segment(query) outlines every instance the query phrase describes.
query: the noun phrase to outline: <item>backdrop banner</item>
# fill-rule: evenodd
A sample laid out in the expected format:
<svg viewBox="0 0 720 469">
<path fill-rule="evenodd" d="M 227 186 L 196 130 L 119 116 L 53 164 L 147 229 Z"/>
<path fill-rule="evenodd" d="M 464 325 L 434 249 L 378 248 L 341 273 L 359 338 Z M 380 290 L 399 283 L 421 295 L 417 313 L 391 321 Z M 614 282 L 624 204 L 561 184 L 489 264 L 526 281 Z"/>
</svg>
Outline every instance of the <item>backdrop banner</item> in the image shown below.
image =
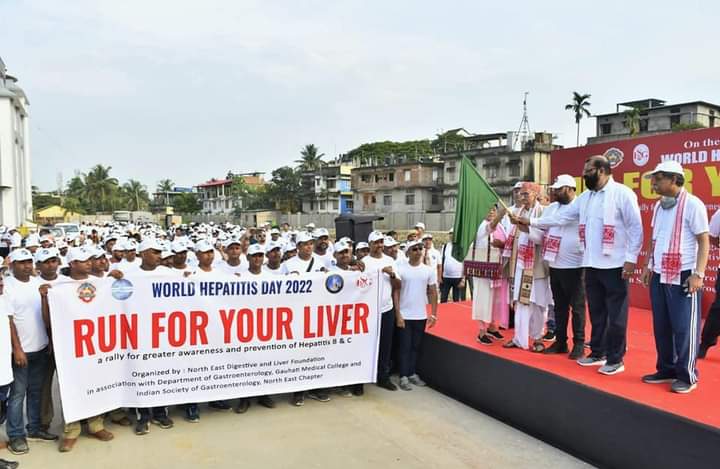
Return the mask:
<svg viewBox="0 0 720 469">
<path fill-rule="evenodd" d="M 584 188 L 581 177 L 585 160 L 591 155 L 606 155 L 611 162 L 613 176 L 616 181 L 624 184 L 634 190 L 637 195 L 643 221 L 645 242 L 652 235 L 650 226 L 654 205 L 659 196 L 653 192 L 650 180 L 642 178 L 646 173 L 652 171 L 658 163 L 668 160 L 677 161 L 683 165 L 687 190 L 698 197 L 705 203 L 710 218 L 720 207 L 720 128 L 704 129 L 670 133 L 638 138 L 615 141 L 553 151 L 552 156 L 552 174 L 553 178 L 560 174 L 568 174 L 575 176 L 579 193 Z M 636 273 L 631 280 L 630 297 L 630 305 L 650 309 L 649 291 L 639 283 L 640 269 L 646 255 L 643 249 Z M 704 285 L 703 305 L 710 305 L 714 297 L 716 277 L 720 257 L 717 249 L 712 248 Z"/>
<path fill-rule="evenodd" d="M 379 332 L 379 277 L 357 272 L 284 276 L 233 277 L 217 273 L 197 278 L 184 278 L 166 272 L 162 274 L 129 275 L 120 280 L 110 278 L 63 282 L 53 286 L 48 294 L 54 347 L 64 417 L 68 423 L 123 407 L 150 407 L 202 402 L 331 387 L 375 381 Z"/>
</svg>

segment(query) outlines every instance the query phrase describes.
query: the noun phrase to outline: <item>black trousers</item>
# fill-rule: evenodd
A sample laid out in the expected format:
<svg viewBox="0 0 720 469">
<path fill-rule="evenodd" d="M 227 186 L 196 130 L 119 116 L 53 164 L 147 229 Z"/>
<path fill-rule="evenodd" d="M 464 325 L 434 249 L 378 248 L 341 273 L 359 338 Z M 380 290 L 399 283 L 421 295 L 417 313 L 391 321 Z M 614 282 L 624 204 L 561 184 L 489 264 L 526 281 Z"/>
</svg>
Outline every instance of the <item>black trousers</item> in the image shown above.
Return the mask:
<svg viewBox="0 0 720 469">
<path fill-rule="evenodd" d="M 621 363 L 625 354 L 628 313 L 628 281 L 622 278 L 622 268 L 607 269 L 585 268 L 586 294 L 592 328 L 590 345 L 593 357 L 606 357 L 609 365 Z"/>
<path fill-rule="evenodd" d="M 585 299 L 584 269 L 580 268 L 556 269 L 550 267 L 550 279 L 554 302 L 554 314 L 556 342 L 560 344 L 567 344 L 568 337 L 567 330 L 570 314 L 570 310 L 572 307 L 572 328 L 574 344 L 583 344 L 585 340 L 586 306 Z"/>
<path fill-rule="evenodd" d="M 378 356 L 377 381 L 380 382 L 389 380 L 390 374 L 391 361 L 393 338 L 395 331 L 395 311 L 394 308 L 386 312 L 381 313 L 380 335 Z"/>
<path fill-rule="evenodd" d="M 440 287 L 441 299 L 441 303 L 447 303 L 450 291 L 452 288 L 452 297 L 454 302 L 459 302 L 464 296 L 464 288 L 459 288 L 459 284 L 462 278 L 451 278 L 443 277 Z"/>
<path fill-rule="evenodd" d="M 399 360 L 399 377 L 409 377 L 416 374 L 416 364 L 422 340 L 425 334 L 425 329 L 427 320 L 406 320 L 404 329 L 400 329 Z"/>
<path fill-rule="evenodd" d="M 716 282 L 715 286 L 716 294 L 714 301 L 711 305 L 702 330 L 701 339 L 701 345 L 707 347 L 716 345 L 720 334 L 720 268 L 716 275 Z"/>
</svg>

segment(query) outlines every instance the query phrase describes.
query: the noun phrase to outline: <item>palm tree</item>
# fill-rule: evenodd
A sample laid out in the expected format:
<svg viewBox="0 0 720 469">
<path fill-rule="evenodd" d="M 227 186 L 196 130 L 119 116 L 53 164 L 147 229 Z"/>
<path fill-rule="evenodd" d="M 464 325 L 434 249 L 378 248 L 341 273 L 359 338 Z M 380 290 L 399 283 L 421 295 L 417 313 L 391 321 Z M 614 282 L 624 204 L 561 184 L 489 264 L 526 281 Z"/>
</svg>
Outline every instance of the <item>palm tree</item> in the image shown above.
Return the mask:
<svg viewBox="0 0 720 469">
<path fill-rule="evenodd" d="M 175 185 L 173 181 L 169 179 L 160 180 L 157 186 L 157 193 L 164 193 L 165 197 L 165 204 L 166 206 L 170 205 L 169 200 L 169 192 L 173 191 Z"/>
<path fill-rule="evenodd" d="M 573 93 L 573 101 L 565 106 L 565 110 L 572 110 L 574 113 L 575 120 L 577 127 L 577 131 L 576 146 L 579 146 L 579 136 L 580 122 L 583 117 L 590 117 L 591 113 L 587 108 L 592 104 L 588 101 L 591 96 L 590 94 L 581 94 L 575 91 Z"/>
<path fill-rule="evenodd" d="M 634 107 L 631 109 L 623 112 L 625 118 L 624 125 L 630 131 L 630 135 L 634 136 L 638 134 L 640 130 L 640 110 Z"/>
<path fill-rule="evenodd" d="M 308 144 L 300 151 L 301 159 L 294 161 L 299 164 L 300 169 L 304 171 L 315 171 L 322 167 L 325 163 L 322 159 L 325 155 L 322 153 L 318 154 L 318 148 L 313 144 Z"/>
<path fill-rule="evenodd" d="M 110 176 L 111 167 L 98 164 L 92 168 L 84 177 L 85 191 L 84 196 L 89 198 L 89 200 L 98 200 L 101 211 L 105 211 L 107 201 L 111 199 L 113 195 L 117 192 L 118 186 L 118 180 Z"/>
<path fill-rule="evenodd" d="M 148 201 L 149 199 L 148 193 L 146 187 L 141 182 L 131 179 L 123 185 L 123 191 L 129 202 L 129 208 L 133 211 L 137 211 L 142 209 Z"/>
</svg>

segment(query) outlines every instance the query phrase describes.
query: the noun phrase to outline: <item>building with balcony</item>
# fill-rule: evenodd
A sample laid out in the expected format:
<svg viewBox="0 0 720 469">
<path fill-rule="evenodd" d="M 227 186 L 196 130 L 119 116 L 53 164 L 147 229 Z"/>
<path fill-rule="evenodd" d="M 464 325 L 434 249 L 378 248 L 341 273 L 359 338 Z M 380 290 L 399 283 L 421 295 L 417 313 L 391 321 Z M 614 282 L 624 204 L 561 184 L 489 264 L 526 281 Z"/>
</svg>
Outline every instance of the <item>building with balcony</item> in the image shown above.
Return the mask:
<svg viewBox="0 0 720 469">
<path fill-rule="evenodd" d="M 195 186 L 198 193 L 198 198 L 202 206 L 202 213 L 209 215 L 231 215 L 235 213 L 236 209 L 243 209 L 243 204 L 242 198 L 235 196 L 231 190 L 233 182 L 236 177 L 242 177 L 245 183 L 251 187 L 259 187 L 265 184 L 263 173 L 234 173 L 230 171 L 225 178 L 219 179 L 214 178 L 204 183 Z"/>
<path fill-rule="evenodd" d="M 533 137 L 525 141 L 517 139 L 514 131 L 504 133 L 479 134 L 466 137 L 463 150 L 453 150 L 442 153 L 442 184 L 443 212 L 455 212 L 459 179 L 460 158 L 464 155 L 471 159 L 479 172 L 485 179 L 506 202 L 510 203 L 512 199 L 512 188 L 517 181 L 534 181 L 545 187 L 550 183 L 550 157 L 552 150 L 562 148 L 552 143 L 554 137 L 549 133 L 535 133 Z"/>
<path fill-rule="evenodd" d="M 32 200 L 29 125 L 29 102 L 25 93 L 17 84 L 17 79 L 6 73 L 5 65 L 0 58 L 0 224 L 10 227 L 15 227 L 33 219 Z"/>
<path fill-rule="evenodd" d="M 412 212 L 439 212 L 443 209 L 442 188 L 443 163 L 438 160 L 429 158 L 420 160 L 405 160 L 401 158 L 395 158 L 378 167 L 370 165 L 357 167 L 352 170 L 352 186 L 354 194 L 355 213 Z"/>
<path fill-rule="evenodd" d="M 324 213 L 339 214 L 352 213 L 354 209 L 354 203 L 351 188 L 351 173 L 353 165 L 346 162 L 338 161 L 323 166 L 315 171 L 307 171 L 302 173 L 302 187 L 303 191 L 302 210 L 305 213 L 317 214 Z"/>
<path fill-rule="evenodd" d="M 671 132 L 677 130 L 686 130 L 693 127 L 720 127 L 720 106 L 703 101 L 698 101 L 676 104 L 667 104 L 664 100 L 653 98 L 640 100 L 618 103 L 614 113 L 595 115 L 596 121 L 596 136 L 588 138 L 587 144 L 600 143 L 610 141 L 625 139 L 630 137 L 630 127 L 627 122 L 625 111 L 635 109 L 639 110 L 638 133 L 634 136 L 644 136 Z"/>
</svg>

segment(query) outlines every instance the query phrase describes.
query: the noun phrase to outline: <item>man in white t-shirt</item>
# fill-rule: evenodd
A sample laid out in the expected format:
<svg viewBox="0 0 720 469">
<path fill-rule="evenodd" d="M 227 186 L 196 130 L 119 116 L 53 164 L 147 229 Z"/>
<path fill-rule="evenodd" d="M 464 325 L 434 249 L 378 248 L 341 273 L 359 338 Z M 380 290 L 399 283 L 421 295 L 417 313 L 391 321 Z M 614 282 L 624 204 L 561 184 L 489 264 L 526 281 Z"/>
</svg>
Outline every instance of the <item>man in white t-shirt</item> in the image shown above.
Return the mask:
<svg viewBox="0 0 720 469">
<path fill-rule="evenodd" d="M 391 257 L 384 254 L 384 244 L 386 239 L 380 231 L 372 231 L 369 236 L 370 253 L 362 259 L 366 273 L 371 274 L 381 271 L 380 296 L 381 319 L 377 375 L 377 386 L 392 391 L 398 390 L 396 386 L 390 379 L 390 365 L 395 324 L 401 318 L 393 300 L 393 292 L 400 288 L 400 280 L 396 272 L 395 262 Z"/>
<path fill-rule="evenodd" d="M 653 328 L 657 353 L 656 372 L 642 377 L 643 382 L 652 384 L 671 382 L 671 390 L 676 393 L 688 393 L 697 387 L 696 361 L 701 317 L 700 305 L 705 271 L 709 254 L 708 218 L 706 209 L 702 201 L 684 189 L 684 168 L 674 160 L 659 163 L 655 169 L 644 177 L 652 179 L 653 190 L 662 197 L 655 205 L 652 226 L 652 236 L 648 244 L 648 259 L 642 277 L 643 284 L 649 285 L 653 316 Z"/>
<path fill-rule="evenodd" d="M 449 240 L 443 247 L 440 254 L 439 273 L 441 299 L 441 303 L 447 303 L 451 288 L 454 303 L 464 299 L 465 285 L 465 281 L 463 277 L 463 263 L 457 260 L 452 256 L 453 244 L 453 228 L 448 231 Z"/>
<path fill-rule="evenodd" d="M 315 243 L 314 254 L 316 257 L 322 264 L 325 269 L 329 269 L 333 265 L 334 259 L 332 246 L 330 246 L 329 235 L 328 230 L 324 228 L 318 228 L 312 233 L 316 240 Z"/>
<path fill-rule="evenodd" d="M 281 242 L 269 242 L 265 250 L 266 263 L 263 266 L 263 272 L 275 275 L 283 275 L 282 270 L 282 262 L 281 264 L 283 245 Z"/>
<path fill-rule="evenodd" d="M 410 241 L 407 247 L 408 261 L 397 266 L 398 274 L 401 280 L 401 288 L 394 292 L 395 304 L 399 304 L 400 316 L 397 322 L 397 326 L 400 330 L 399 361 L 400 388 L 407 391 L 412 389 L 410 383 L 420 387 L 425 385 L 416 372 L 416 363 L 418 354 L 425 331 L 426 326 L 433 327 L 437 320 L 437 306 L 438 302 L 436 269 L 422 263 L 423 247 L 421 241 Z M 432 313 L 428 316 L 426 307 L 429 298 Z"/>
<path fill-rule="evenodd" d="M 296 243 L 297 247 L 297 255 L 285 261 L 282 265 L 283 273 L 288 274 L 293 273 L 298 274 L 302 274 L 306 272 L 316 272 L 326 270 L 324 263 L 314 254 L 314 238 L 309 233 L 303 232 L 297 235 Z"/>
<path fill-rule="evenodd" d="M 26 454 L 29 450 L 26 439 L 38 441 L 57 441 L 57 436 L 41 430 L 41 398 L 42 386 L 47 370 L 49 356 L 47 326 L 42 317 L 40 288 L 40 281 L 31 275 L 33 271 L 33 256 L 28 250 L 20 248 L 10 254 L 10 262 L 12 274 L 5 282 L 5 295 L 12 313 L 11 332 L 13 351 L 13 372 L 14 378 L 9 397 L 6 430 L 9 440 L 8 449 L 14 454 Z M 27 397 L 27 434 L 26 431 L 23 404 Z"/>
<path fill-rule="evenodd" d="M 718 338 L 720 335 L 720 268 L 716 273 L 715 298 L 709 309 L 702 331 L 701 337 L 701 341 L 698 354 L 699 359 L 705 358 L 709 348 L 717 344 Z M 709 233 L 711 244 L 717 250 L 720 246 L 720 210 L 717 210 L 712 217 L 709 224 Z"/>
<path fill-rule="evenodd" d="M 227 259 L 214 266 L 214 270 L 231 275 L 237 275 L 247 271 L 248 269 L 248 256 L 242 255 L 241 242 L 238 238 L 230 238 L 223 243 L 223 246 Z"/>
<path fill-rule="evenodd" d="M 13 380 L 12 359 L 12 352 L 10 328 L 10 320 L 12 314 L 3 294 L 4 284 L 4 278 L 0 274 L 0 425 L 5 422 L 8 393 Z M 18 463 L 0 459 L 0 469 L 17 469 Z"/>
</svg>

